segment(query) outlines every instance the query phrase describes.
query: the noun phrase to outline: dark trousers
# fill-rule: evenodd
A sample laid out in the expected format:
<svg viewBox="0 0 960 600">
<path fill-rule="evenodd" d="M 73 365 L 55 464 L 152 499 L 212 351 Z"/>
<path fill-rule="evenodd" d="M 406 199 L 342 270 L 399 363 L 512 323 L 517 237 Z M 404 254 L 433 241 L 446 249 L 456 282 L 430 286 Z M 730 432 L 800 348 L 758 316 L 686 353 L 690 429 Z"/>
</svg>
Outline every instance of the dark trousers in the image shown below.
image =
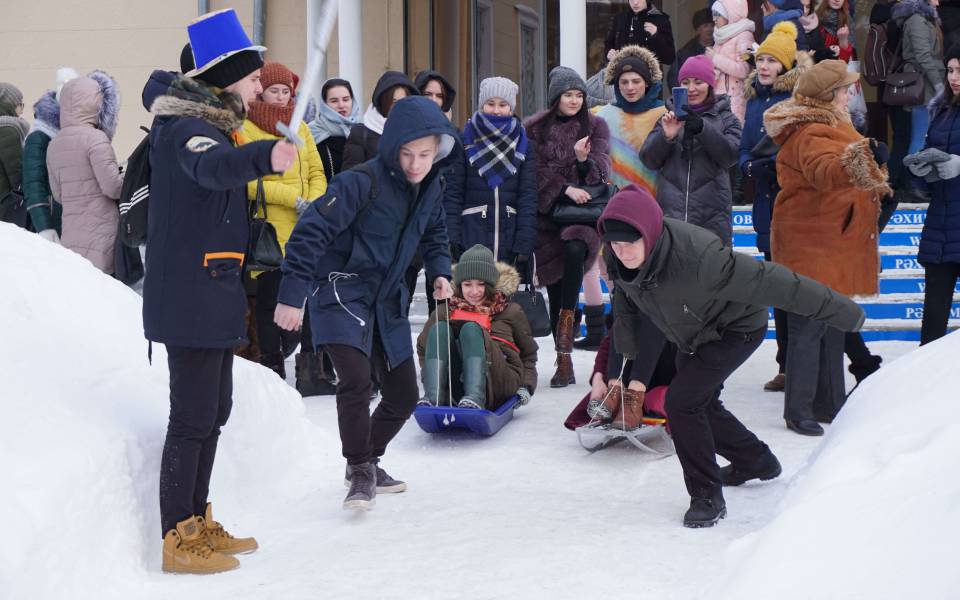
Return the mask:
<svg viewBox="0 0 960 600">
<path fill-rule="evenodd" d="M 774 308 L 773 313 L 774 317 L 776 341 L 777 343 L 776 361 L 779 369 L 779 373 L 786 373 L 786 355 L 788 343 L 787 313 L 780 309 Z M 763 254 L 766 261 L 772 261 L 772 254 L 768 251 Z"/>
<path fill-rule="evenodd" d="M 160 502 L 162 534 L 175 528 L 177 523 L 194 515 L 203 516 L 206 505 L 211 474 L 221 427 L 227 422 L 232 406 L 232 376 L 233 354 L 231 349 L 210 349 L 167 346 L 168 362 L 170 377 L 170 414 L 161 463 L 160 486 Z"/>
<path fill-rule="evenodd" d="M 363 352 L 351 346 L 335 344 L 326 345 L 325 349 L 332 359 L 339 378 L 337 389 L 337 403 L 338 421 L 343 455 L 351 465 L 363 464 L 383 455 L 389 442 L 395 437 L 415 409 L 419 394 L 416 370 L 412 357 L 388 371 L 381 343 L 375 341 L 371 358 L 366 356 Z M 369 408 L 372 385 L 371 381 L 374 374 L 378 375 L 381 386 L 381 401 L 371 416 Z"/>
<path fill-rule="evenodd" d="M 287 332 L 279 328 L 274 321 L 274 314 L 278 300 L 279 289 L 283 273 L 278 269 L 262 273 L 256 279 L 257 285 L 256 320 L 259 343 L 262 355 L 275 354 L 283 352 L 285 356 L 290 355 L 298 342 L 301 347 L 301 352 L 312 353 L 314 349 L 311 337 L 310 328 L 309 310 L 305 310 L 303 323 L 299 334 L 295 332 Z"/>
<path fill-rule="evenodd" d="M 577 306 L 584 273 L 584 265 L 588 252 L 586 243 L 580 240 L 570 240 L 564 242 L 564 268 L 561 280 L 551 285 L 547 286 L 551 327 L 555 335 L 561 309 L 574 310 Z"/>
<path fill-rule="evenodd" d="M 817 321 L 791 313 L 788 314 L 789 342 L 787 357 L 788 376 L 786 380 L 784 418 L 789 421 L 814 420 L 818 417 L 834 418 L 845 402 L 845 386 L 843 370 L 844 333 Z"/>
<path fill-rule="evenodd" d="M 946 334 L 955 287 L 960 273 L 960 263 L 925 264 L 925 288 L 923 314 L 921 328 L 921 345 L 928 343 L 942 337 Z"/>
<path fill-rule="evenodd" d="M 890 146 L 890 154 L 888 162 L 889 178 L 891 185 L 896 188 L 901 187 L 909 178 L 903 170 L 903 161 L 908 153 L 911 140 L 912 126 L 910 112 L 901 107 L 895 106 L 886 106 L 892 129 L 892 142 Z"/>
<path fill-rule="evenodd" d="M 750 334 L 727 332 L 718 340 L 700 346 L 694 354 L 679 353 L 677 359 L 677 372 L 667 392 L 666 409 L 678 457 L 682 468 L 687 489 L 692 498 L 715 498 L 722 495 L 719 467 L 716 461 L 717 453 L 736 465 L 746 467 L 756 465 L 771 451 L 728 410 L 719 399 L 725 381 L 761 344 L 767 331 L 765 327 Z"/>
</svg>

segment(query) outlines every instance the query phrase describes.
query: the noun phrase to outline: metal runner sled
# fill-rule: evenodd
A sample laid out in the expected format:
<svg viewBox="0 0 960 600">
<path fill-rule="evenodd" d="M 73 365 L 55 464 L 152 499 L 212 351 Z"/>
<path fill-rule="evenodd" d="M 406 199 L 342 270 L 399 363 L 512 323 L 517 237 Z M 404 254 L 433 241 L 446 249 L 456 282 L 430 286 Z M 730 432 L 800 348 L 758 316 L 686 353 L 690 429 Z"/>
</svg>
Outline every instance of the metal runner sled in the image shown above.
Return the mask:
<svg viewBox="0 0 960 600">
<path fill-rule="evenodd" d="M 519 396 L 512 396 L 494 411 L 480 409 L 462 408 L 451 406 L 417 406 L 414 412 L 415 419 L 422 430 L 428 433 L 437 433 L 455 430 L 468 430 L 483 436 L 493 436 L 511 420 L 519 402 Z"/>
<path fill-rule="evenodd" d="M 595 417 L 587 423 L 575 429 L 580 445 L 591 453 L 626 441 L 639 449 L 654 455 L 665 457 L 676 453 L 667 426 L 664 407 L 667 386 L 659 386 L 647 391 L 644 401 L 645 414 L 639 427 L 627 431 Z M 651 445 L 651 442 L 666 448 L 661 450 Z"/>
</svg>

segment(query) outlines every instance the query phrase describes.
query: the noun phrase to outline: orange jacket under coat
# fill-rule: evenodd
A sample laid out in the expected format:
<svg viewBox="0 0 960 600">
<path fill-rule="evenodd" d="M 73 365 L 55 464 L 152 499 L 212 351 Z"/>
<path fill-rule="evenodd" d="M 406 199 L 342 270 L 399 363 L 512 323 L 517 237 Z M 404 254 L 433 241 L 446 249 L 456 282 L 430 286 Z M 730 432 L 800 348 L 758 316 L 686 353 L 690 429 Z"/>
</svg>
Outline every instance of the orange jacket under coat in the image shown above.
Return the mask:
<svg viewBox="0 0 960 600">
<path fill-rule="evenodd" d="M 879 199 L 892 192 L 887 184 L 887 170 L 876 163 L 868 141 L 854 129 L 848 113 L 835 108 L 830 103 L 796 96 L 768 109 L 763 118 L 767 132 L 781 146 L 777 159 L 777 176 L 781 189 L 775 201 L 771 230 L 771 250 L 773 260 L 799 273 L 812 278 L 847 296 L 877 294 L 879 270 L 878 231 Z"/>
</svg>

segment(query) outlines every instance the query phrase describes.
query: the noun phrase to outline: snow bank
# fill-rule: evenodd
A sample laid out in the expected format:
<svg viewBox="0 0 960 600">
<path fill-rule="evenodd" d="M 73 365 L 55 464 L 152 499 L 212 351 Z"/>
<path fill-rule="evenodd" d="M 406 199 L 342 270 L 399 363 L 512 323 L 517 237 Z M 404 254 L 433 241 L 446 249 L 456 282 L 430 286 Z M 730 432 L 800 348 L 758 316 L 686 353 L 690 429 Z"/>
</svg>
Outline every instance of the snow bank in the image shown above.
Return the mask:
<svg viewBox="0 0 960 600">
<path fill-rule="evenodd" d="M 9 225 L 0 222 L 0 415 L 0 470 L 4 479 L 0 502 L 5 541 L 0 546 L 0 596 L 7 598 L 81 597 L 121 597 L 141 588 L 160 568 L 160 533 L 158 499 L 159 464 L 168 411 L 168 375 L 164 348 L 155 344 L 152 367 L 147 360 L 147 344 L 143 337 L 140 296 L 97 270 L 82 257 Z M 237 531 L 255 531 L 262 516 L 277 512 L 277 498 L 300 499 L 312 489 L 313 473 L 338 445 L 308 421 L 300 395 L 266 369 L 237 358 L 233 413 L 221 439 L 210 497 L 225 524 L 242 523 Z"/>
<path fill-rule="evenodd" d="M 956 569 L 954 552 L 960 533 L 960 398 L 960 334 L 954 333 L 887 364 L 858 388 L 820 446 L 795 479 L 775 519 L 764 528 L 734 543 L 727 554 L 728 581 L 710 591 L 722 590 L 722 598 L 776 598 L 780 600 L 808 598 L 955 598 L 960 587 L 960 572 Z"/>
</svg>

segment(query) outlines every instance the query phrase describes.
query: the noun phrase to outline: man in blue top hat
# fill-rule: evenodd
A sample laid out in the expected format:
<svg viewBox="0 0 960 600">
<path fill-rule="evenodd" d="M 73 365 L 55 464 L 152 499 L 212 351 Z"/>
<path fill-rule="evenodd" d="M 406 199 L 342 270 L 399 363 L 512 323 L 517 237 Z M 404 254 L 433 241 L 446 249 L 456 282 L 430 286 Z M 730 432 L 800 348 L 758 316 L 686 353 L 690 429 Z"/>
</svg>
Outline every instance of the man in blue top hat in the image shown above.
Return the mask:
<svg viewBox="0 0 960 600">
<path fill-rule="evenodd" d="M 234 569 L 239 563 L 231 554 L 254 551 L 258 546 L 254 538 L 236 539 L 214 520 L 207 495 L 220 429 L 226 422 L 232 406 L 232 349 L 245 341 L 246 298 L 241 278 L 248 240 L 246 183 L 261 176 L 288 170 L 297 156 L 295 147 L 285 141 L 264 141 L 238 146 L 235 134 L 241 127 L 248 103 L 262 91 L 259 81 L 262 48 L 251 44 L 232 9 L 204 15 L 188 27 L 195 68 L 184 76 L 173 74 L 163 80 L 168 87 L 151 100 L 150 110 L 156 116 L 150 133 L 151 171 L 146 274 L 142 306 L 146 339 L 166 345 L 170 379 L 170 413 L 161 466 L 160 499 L 164 572 L 210 573 Z"/>
<path fill-rule="evenodd" d="M 458 134 L 434 102 L 422 96 L 404 98 L 393 106 L 379 142 L 379 156 L 333 178 L 325 195 L 303 214 L 288 241 L 275 320 L 285 330 L 299 329 L 308 296 L 311 322 L 325 325 L 313 330 L 313 341 L 330 353 L 340 380 L 337 390 L 338 421 L 349 489 L 343 508 L 372 508 L 377 492 L 403 492 L 407 484 L 389 476 L 378 464 L 387 446 L 413 412 L 419 397 L 408 312 L 408 291 L 403 275 L 418 249 L 437 300 L 451 297 L 451 263 L 443 207 L 443 186 L 440 178 Z M 382 399 L 372 416 L 369 410 L 372 371 L 380 376 Z"/>
</svg>

